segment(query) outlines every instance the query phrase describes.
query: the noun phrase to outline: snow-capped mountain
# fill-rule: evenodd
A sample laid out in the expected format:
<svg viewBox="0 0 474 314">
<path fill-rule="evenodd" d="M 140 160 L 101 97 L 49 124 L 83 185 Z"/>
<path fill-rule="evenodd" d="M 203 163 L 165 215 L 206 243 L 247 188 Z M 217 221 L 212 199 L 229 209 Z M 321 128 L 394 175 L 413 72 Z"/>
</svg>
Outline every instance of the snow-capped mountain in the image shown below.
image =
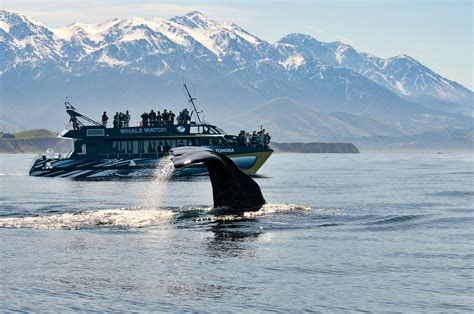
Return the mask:
<svg viewBox="0 0 474 314">
<path fill-rule="evenodd" d="M 308 35 L 290 34 L 275 43 L 270 43 L 255 36 L 233 23 L 213 20 L 196 11 L 168 20 L 160 18 L 134 18 L 111 19 L 99 24 L 75 23 L 63 28 L 51 29 L 23 15 L 0 10 L 0 70 L 2 111 L 0 119 L 12 122 L 12 114 L 22 108 L 34 111 L 39 119 L 31 123 L 43 123 L 54 115 L 53 108 L 67 95 L 87 104 L 84 109 L 92 112 L 96 104 L 115 111 L 114 104 L 148 110 L 151 105 L 176 103 L 182 99 L 180 87 L 183 78 L 198 87 L 199 96 L 205 101 L 211 117 L 220 119 L 235 115 L 275 98 L 293 99 L 302 104 L 299 108 L 310 106 L 327 114 L 338 112 L 367 117 L 357 122 L 378 120 L 392 131 L 395 126 L 402 134 L 418 132 L 451 126 L 463 127 L 472 122 L 469 118 L 450 114 L 457 113 L 472 114 L 472 91 L 435 73 L 411 57 L 401 56 L 385 59 L 356 51 L 353 47 L 339 42 L 323 43 Z M 354 134 L 367 134 L 357 129 Z M 332 115 L 331 120 L 343 117 Z M 296 102 L 288 101 L 289 107 Z M 353 130 L 350 125 L 344 130 Z"/>
<path fill-rule="evenodd" d="M 286 44 L 292 46 L 295 55 L 318 60 L 324 64 L 347 68 L 356 72 L 391 90 L 400 96 L 414 102 L 421 102 L 429 106 L 433 100 L 453 103 L 451 108 L 444 108 L 455 112 L 472 114 L 472 92 L 458 83 L 445 78 L 431 70 L 410 56 L 404 55 L 384 59 L 365 53 L 360 53 L 351 46 L 341 42 L 323 43 L 307 35 L 297 34 L 290 34 L 281 39 L 277 44 Z"/>
</svg>

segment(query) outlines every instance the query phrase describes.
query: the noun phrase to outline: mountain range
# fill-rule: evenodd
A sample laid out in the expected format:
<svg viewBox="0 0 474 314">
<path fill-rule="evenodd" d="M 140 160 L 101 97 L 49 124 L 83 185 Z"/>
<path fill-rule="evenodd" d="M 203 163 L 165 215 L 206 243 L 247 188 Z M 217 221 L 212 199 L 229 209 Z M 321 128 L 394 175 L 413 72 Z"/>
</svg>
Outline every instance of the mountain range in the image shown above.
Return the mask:
<svg viewBox="0 0 474 314">
<path fill-rule="evenodd" d="M 231 22 L 216 21 L 196 11 L 167 20 L 160 18 L 131 18 L 111 19 L 99 24 L 75 23 L 63 28 L 51 29 L 23 15 L 0 10 L 0 88 L 1 96 L 0 129 L 6 131 L 40 127 L 60 129 L 67 123 L 61 102 L 69 95 L 73 104 L 85 114 L 98 118 L 104 109 L 110 112 L 130 110 L 136 119 L 145 110 L 166 108 L 178 111 L 187 105 L 181 87 L 184 79 L 199 99 L 198 103 L 209 121 L 234 132 L 242 128 L 257 128 L 263 123 L 277 141 L 297 140 L 310 141 L 348 140 L 362 138 L 366 141 L 379 136 L 395 137 L 431 134 L 449 129 L 469 130 L 473 122 L 473 92 L 456 82 L 443 77 L 409 56 L 405 55 L 384 59 L 359 51 L 342 42 L 325 43 L 305 34 L 289 34 L 273 44 L 261 39 Z"/>
</svg>

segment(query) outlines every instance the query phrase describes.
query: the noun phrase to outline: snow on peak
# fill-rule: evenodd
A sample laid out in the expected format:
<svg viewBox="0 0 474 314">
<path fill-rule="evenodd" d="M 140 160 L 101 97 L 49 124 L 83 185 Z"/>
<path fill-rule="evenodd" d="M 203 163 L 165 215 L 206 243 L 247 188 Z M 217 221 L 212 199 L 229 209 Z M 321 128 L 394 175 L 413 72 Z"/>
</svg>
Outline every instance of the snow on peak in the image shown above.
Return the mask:
<svg viewBox="0 0 474 314">
<path fill-rule="evenodd" d="M 120 61 L 113 58 L 104 53 L 101 56 L 98 60 L 99 63 L 105 65 L 107 65 L 111 67 L 116 66 L 123 66 L 127 65 L 127 62 Z"/>
<path fill-rule="evenodd" d="M 0 10 L 0 30 L 9 34 L 0 38 L 7 38 L 10 48 L 20 55 L 9 61 L 8 66 L 16 64 L 18 60 L 40 65 L 47 59 L 69 67 L 69 61 L 85 62 L 89 61 L 111 66 L 132 66 L 135 58 L 145 53 L 151 55 L 176 53 L 189 54 L 201 53 L 207 56 L 212 52 L 220 62 L 228 62 L 229 66 L 249 64 L 262 65 L 266 63 L 278 64 L 288 71 L 299 68 L 303 64 L 315 61 L 324 65 L 346 68 L 362 75 L 377 83 L 386 87 L 402 96 L 432 95 L 441 99 L 454 99 L 462 92 L 461 98 L 471 97 L 472 92 L 463 90 L 461 86 L 440 76 L 410 56 L 402 55 L 386 59 L 380 58 L 364 53 L 360 53 L 349 45 L 341 42 L 321 42 L 309 35 L 298 33 L 288 34 L 273 45 L 263 41 L 231 22 L 217 21 L 195 11 L 167 20 L 160 18 L 144 18 L 138 17 L 110 19 L 98 24 L 75 23 L 65 27 L 51 30 L 20 14 Z M 204 58 L 213 62 L 215 58 Z M 142 45 L 148 45 L 145 51 Z M 128 49 L 136 49 L 129 53 Z M 170 63 L 170 67 L 177 66 Z"/>
<path fill-rule="evenodd" d="M 195 17 L 206 18 L 206 16 L 199 11 L 197 10 L 193 10 L 195 11 L 191 11 L 184 15 L 184 16 L 193 18 Z"/>
<path fill-rule="evenodd" d="M 0 29 L 1 29 L 7 33 L 8 33 L 10 29 L 10 25 L 3 21 L 0 21 Z"/>
<path fill-rule="evenodd" d="M 395 56 L 387 59 L 387 61 L 391 62 L 394 61 L 404 61 L 416 64 L 420 64 L 416 59 L 412 58 L 412 57 L 405 54 L 403 54 L 401 55 Z"/>
<path fill-rule="evenodd" d="M 171 21 L 191 28 L 206 29 L 211 29 L 219 27 L 219 23 L 216 21 L 208 17 L 203 15 L 200 11 L 193 11 L 188 13 L 183 16 L 177 16 L 170 20 Z"/>
<path fill-rule="evenodd" d="M 301 54 L 297 53 L 295 54 L 290 56 L 284 61 L 278 63 L 280 64 L 288 70 L 291 69 L 295 69 L 299 67 L 300 65 L 304 64 L 305 60 L 303 56 Z"/>
<path fill-rule="evenodd" d="M 51 36 L 51 32 L 41 23 L 33 19 L 27 17 L 21 14 L 11 12 L 4 10 L 0 10 L 0 21 L 1 25 L 0 28 L 9 33 L 14 37 L 19 40 L 23 40 L 35 36 L 40 36 L 47 37 Z"/>
<path fill-rule="evenodd" d="M 351 48 L 352 47 L 346 44 L 342 44 L 340 45 L 339 45 L 336 51 L 336 59 L 339 64 L 342 64 L 344 60 L 344 54 L 347 50 Z"/>
<path fill-rule="evenodd" d="M 291 33 L 287 35 L 278 40 L 277 43 L 296 44 L 302 43 L 306 41 L 313 41 L 317 42 L 319 41 L 315 38 L 309 35 L 300 33 Z"/>
<path fill-rule="evenodd" d="M 403 86 L 403 82 L 399 81 L 396 81 L 395 84 L 395 86 L 398 92 L 405 96 L 409 96 L 410 94 L 406 89 L 404 85 Z"/>
</svg>

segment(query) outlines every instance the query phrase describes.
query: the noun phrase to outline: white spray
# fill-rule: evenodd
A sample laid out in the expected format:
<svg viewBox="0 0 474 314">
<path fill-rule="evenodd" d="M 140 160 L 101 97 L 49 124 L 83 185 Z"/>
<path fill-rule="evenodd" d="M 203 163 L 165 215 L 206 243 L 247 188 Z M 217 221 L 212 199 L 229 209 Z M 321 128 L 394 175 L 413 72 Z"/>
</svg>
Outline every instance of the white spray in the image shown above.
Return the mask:
<svg viewBox="0 0 474 314">
<path fill-rule="evenodd" d="M 166 192 L 167 183 L 171 176 L 174 170 L 174 166 L 171 160 L 171 156 L 163 157 L 158 163 L 148 186 L 148 190 L 144 199 L 144 204 L 141 205 L 144 207 L 150 207 L 156 209 L 158 209 L 162 204 L 163 199 Z"/>
</svg>

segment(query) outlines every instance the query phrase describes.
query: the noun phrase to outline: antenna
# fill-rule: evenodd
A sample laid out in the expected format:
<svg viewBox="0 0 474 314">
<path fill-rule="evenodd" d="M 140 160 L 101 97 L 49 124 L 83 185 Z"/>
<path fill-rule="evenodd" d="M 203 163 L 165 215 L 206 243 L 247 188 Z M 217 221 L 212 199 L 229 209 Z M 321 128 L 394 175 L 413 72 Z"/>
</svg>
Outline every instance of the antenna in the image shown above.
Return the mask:
<svg viewBox="0 0 474 314">
<path fill-rule="evenodd" d="M 69 109 L 76 110 L 70 103 L 69 101 L 69 97 L 67 96 L 66 95 L 65 103 L 64 103 L 67 110 Z"/>
<path fill-rule="evenodd" d="M 198 120 L 200 124 L 202 123 L 199 114 L 200 112 L 197 111 L 194 100 L 198 99 L 196 98 L 191 96 L 191 95 L 185 82 L 184 84 L 184 88 L 188 97 L 188 102 L 190 102 L 192 104 L 193 108 L 196 113 L 197 120 Z"/>
</svg>

